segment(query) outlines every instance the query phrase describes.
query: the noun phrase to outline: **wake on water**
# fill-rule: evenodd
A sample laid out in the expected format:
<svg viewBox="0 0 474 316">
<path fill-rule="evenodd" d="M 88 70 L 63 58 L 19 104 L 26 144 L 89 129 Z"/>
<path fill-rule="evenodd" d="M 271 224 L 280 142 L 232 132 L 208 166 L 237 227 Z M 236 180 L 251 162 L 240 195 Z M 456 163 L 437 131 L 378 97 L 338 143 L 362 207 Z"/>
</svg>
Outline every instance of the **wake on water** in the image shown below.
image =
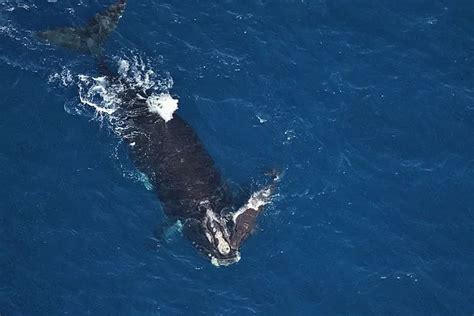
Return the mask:
<svg viewBox="0 0 474 316">
<path fill-rule="evenodd" d="M 163 77 L 158 75 L 151 67 L 152 61 L 149 59 L 145 60 L 141 57 L 135 56 L 129 57 L 113 57 L 117 67 L 118 80 L 111 81 L 105 76 L 96 77 L 86 74 L 73 74 L 72 71 L 65 67 L 61 72 L 52 73 L 49 77 L 49 82 L 58 84 L 65 87 L 77 87 L 79 94 L 79 100 L 75 100 L 66 104 L 65 109 L 67 113 L 72 114 L 90 116 L 101 122 L 106 120 L 113 124 L 113 113 L 119 108 L 121 100 L 120 96 L 127 90 L 131 90 L 144 93 L 148 95 L 147 102 L 150 111 L 158 113 L 166 121 L 172 119 L 174 113 L 178 108 L 178 100 L 172 97 L 169 92 L 173 85 L 173 79 L 168 75 Z"/>
<path fill-rule="evenodd" d="M 146 93 L 148 97 L 146 101 L 150 111 L 158 113 L 165 121 L 170 121 L 178 107 L 178 100 L 170 95 L 170 90 L 173 86 L 173 78 L 168 74 L 161 75 L 152 69 L 153 60 L 132 53 L 131 55 L 116 56 L 112 58 L 117 68 L 117 80 L 111 80 L 105 76 L 96 76 L 80 73 L 73 73 L 72 67 L 65 67 L 59 72 L 52 73 L 48 79 L 49 83 L 63 88 L 68 87 L 77 89 L 78 97 L 64 103 L 64 109 L 68 114 L 88 117 L 116 135 L 121 136 L 121 132 L 124 128 L 121 123 L 114 115 L 115 111 L 120 107 L 121 97 L 126 90 Z M 147 190 L 151 190 L 152 186 L 146 175 L 129 166 L 124 165 L 121 153 L 121 142 L 119 137 L 119 141 L 114 148 L 112 155 L 113 159 L 120 165 L 120 170 L 124 177 L 134 181 L 143 183 Z"/>
</svg>

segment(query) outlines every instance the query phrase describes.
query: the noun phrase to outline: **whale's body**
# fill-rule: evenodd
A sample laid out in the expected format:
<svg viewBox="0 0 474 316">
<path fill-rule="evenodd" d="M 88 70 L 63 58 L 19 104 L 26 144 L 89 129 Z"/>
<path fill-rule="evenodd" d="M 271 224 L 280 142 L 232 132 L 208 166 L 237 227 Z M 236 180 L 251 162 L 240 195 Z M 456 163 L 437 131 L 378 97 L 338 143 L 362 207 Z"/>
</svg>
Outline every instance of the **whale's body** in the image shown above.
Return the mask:
<svg viewBox="0 0 474 316">
<path fill-rule="evenodd" d="M 142 108 L 136 109 L 131 112 L 126 111 L 122 114 L 114 113 L 114 115 L 122 115 L 126 128 L 123 132 L 123 137 L 129 145 L 131 154 L 138 169 L 147 175 L 154 186 L 159 198 L 163 202 L 166 215 L 179 219 L 192 217 L 197 218 L 203 215 L 198 206 L 200 202 L 207 200 L 213 208 L 222 209 L 230 201 L 218 170 L 215 166 L 214 162 L 199 139 L 192 127 L 179 116 L 175 114 L 171 121 L 165 122 L 159 114 L 150 112 L 145 104 Z"/>
<path fill-rule="evenodd" d="M 239 248 L 254 227 L 256 218 L 270 198 L 274 182 L 253 195 L 245 205 L 239 207 L 232 204 L 232 195 L 226 186 L 214 162 L 192 127 L 176 113 L 171 120 L 167 121 L 156 112 L 151 111 L 146 101 L 148 97 L 144 92 L 131 89 L 122 93 L 118 109 L 113 114 L 113 120 L 118 123 L 121 136 L 128 146 L 136 167 L 148 177 L 164 207 L 165 214 L 171 219 L 182 223 L 185 236 L 189 238 L 198 249 L 216 265 L 226 265 L 239 261 L 240 257 Z M 63 47 L 92 54 L 102 60 L 101 55 L 102 45 L 110 32 L 114 29 L 125 8 L 126 0 L 120 0 L 115 4 L 109 7 L 105 12 L 98 14 L 83 28 L 61 28 L 38 33 L 41 38 Z M 260 203 L 249 203 L 253 199 L 259 199 Z M 111 76 L 110 80 L 120 80 Z"/>
</svg>

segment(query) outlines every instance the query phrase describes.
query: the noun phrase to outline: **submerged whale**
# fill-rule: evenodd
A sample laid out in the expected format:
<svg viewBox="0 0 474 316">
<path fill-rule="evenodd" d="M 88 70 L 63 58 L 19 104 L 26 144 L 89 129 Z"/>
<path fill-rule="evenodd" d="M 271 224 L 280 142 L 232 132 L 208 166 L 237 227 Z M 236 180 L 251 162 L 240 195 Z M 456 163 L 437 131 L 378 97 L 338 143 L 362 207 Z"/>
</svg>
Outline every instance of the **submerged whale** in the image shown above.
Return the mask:
<svg viewBox="0 0 474 316">
<path fill-rule="evenodd" d="M 150 111 L 146 101 L 149 96 L 144 92 L 131 89 L 123 92 L 118 109 L 112 114 L 115 120 L 120 122 L 120 135 L 129 147 L 131 156 L 139 170 L 147 175 L 163 205 L 164 211 L 170 221 L 180 223 L 184 234 L 202 254 L 217 266 L 231 264 L 240 261 L 240 247 L 255 227 L 258 215 L 262 213 L 264 207 L 270 200 L 279 178 L 277 174 L 273 173 L 266 186 L 253 193 L 243 205 L 234 205 L 232 193 L 223 180 L 212 158 L 206 150 L 194 130 L 178 113 L 170 120 L 165 120 L 155 111 Z M 66 27 L 39 32 L 39 37 L 55 45 L 92 55 L 99 59 L 101 68 L 106 68 L 103 56 L 102 47 L 109 34 L 114 30 L 124 11 L 127 0 L 119 0 L 103 12 L 95 15 L 84 27 L 74 28 Z M 111 76 L 110 80 L 119 80 Z"/>
</svg>

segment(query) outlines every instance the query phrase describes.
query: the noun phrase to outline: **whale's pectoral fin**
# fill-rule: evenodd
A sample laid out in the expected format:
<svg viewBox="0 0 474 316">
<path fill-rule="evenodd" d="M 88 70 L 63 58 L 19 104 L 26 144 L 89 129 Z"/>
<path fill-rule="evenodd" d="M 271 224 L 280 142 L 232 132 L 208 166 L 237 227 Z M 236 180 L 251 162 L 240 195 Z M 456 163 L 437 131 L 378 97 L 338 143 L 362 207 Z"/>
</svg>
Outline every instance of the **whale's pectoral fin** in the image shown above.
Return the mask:
<svg viewBox="0 0 474 316">
<path fill-rule="evenodd" d="M 69 49 L 98 56 L 102 54 L 102 48 L 105 41 L 109 35 L 116 27 L 123 13 L 126 4 L 126 0 L 118 0 L 115 4 L 111 5 L 108 9 L 101 13 L 96 14 L 88 23 L 85 27 L 80 27 L 76 28 L 70 27 L 63 27 L 36 33 L 39 37 L 53 44 Z"/>
<path fill-rule="evenodd" d="M 176 237 L 177 235 L 181 235 L 182 233 L 183 225 L 181 221 L 180 220 L 172 221 L 165 220 L 159 228 L 158 226 L 157 233 L 157 239 L 163 243 L 169 243 L 173 241 Z"/>
</svg>

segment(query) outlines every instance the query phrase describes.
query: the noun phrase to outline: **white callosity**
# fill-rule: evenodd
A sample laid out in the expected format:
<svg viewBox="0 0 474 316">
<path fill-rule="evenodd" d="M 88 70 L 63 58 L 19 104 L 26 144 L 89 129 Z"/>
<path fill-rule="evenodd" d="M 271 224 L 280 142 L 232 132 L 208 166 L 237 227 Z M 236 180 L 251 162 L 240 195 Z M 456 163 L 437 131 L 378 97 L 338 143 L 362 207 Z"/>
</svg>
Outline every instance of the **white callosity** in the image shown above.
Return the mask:
<svg viewBox="0 0 474 316">
<path fill-rule="evenodd" d="M 230 246 L 228 242 L 225 239 L 222 232 L 215 227 L 214 222 L 218 220 L 212 210 L 208 209 L 206 212 L 206 214 L 208 218 L 208 220 L 210 220 L 212 230 L 214 234 L 214 238 L 217 242 L 217 248 L 220 253 L 225 255 L 230 253 Z M 209 240 L 209 235 L 208 238 Z"/>
<path fill-rule="evenodd" d="M 217 267 L 222 266 L 227 266 L 234 263 L 239 262 L 241 258 L 240 252 L 237 251 L 234 259 L 230 261 L 220 260 L 212 256 L 211 257 L 211 262 L 213 265 Z"/>
<path fill-rule="evenodd" d="M 225 255 L 230 253 L 231 249 L 229 243 L 225 239 L 221 230 L 216 227 L 214 223 L 216 222 L 220 222 L 213 211 L 209 208 L 207 208 L 206 213 L 207 219 L 210 223 L 211 228 L 212 230 L 213 236 L 208 232 L 206 232 L 206 236 L 211 244 L 215 239 L 217 242 L 217 248 L 220 253 Z M 229 265 L 236 262 L 240 261 L 241 257 L 239 252 L 237 251 L 233 260 L 221 260 L 216 258 L 210 254 L 208 255 L 211 259 L 211 263 L 215 266 L 222 266 Z M 205 205 L 209 202 L 205 201 L 200 204 Z"/>
</svg>

